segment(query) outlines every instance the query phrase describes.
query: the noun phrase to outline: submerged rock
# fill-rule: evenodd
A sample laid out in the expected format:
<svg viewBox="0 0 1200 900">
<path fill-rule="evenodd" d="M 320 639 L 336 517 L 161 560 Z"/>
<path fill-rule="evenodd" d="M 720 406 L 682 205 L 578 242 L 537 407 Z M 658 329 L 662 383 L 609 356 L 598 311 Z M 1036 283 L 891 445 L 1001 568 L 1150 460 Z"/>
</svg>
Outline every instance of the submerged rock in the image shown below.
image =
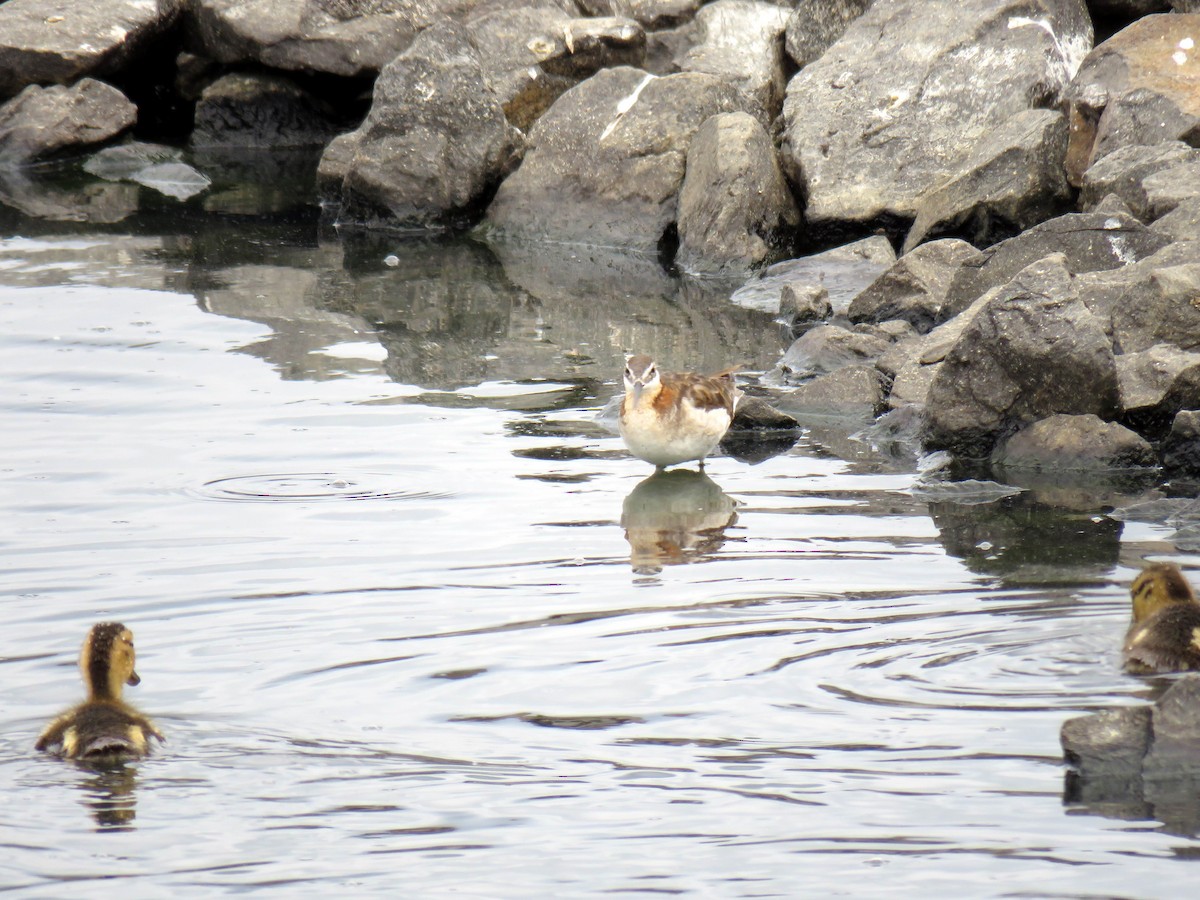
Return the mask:
<svg viewBox="0 0 1200 900">
<path fill-rule="evenodd" d="M 1075 415 L 1059 414 L 1038 421 L 1025 427 L 1000 443 L 991 455 L 992 463 L 1003 468 L 1016 468 L 1058 472 L 1120 470 L 1157 466 L 1158 459 L 1151 445 L 1135 432 L 1113 422 L 1105 422 L 1095 415 Z"/>
</svg>

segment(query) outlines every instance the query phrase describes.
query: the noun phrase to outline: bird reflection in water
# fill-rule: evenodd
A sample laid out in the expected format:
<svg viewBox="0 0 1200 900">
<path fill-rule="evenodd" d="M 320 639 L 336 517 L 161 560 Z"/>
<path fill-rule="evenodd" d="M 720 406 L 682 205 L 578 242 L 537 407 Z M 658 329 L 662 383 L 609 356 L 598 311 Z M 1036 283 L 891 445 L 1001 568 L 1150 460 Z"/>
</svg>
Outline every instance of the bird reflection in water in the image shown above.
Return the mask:
<svg viewBox="0 0 1200 900">
<path fill-rule="evenodd" d="M 621 522 L 631 549 L 631 566 L 638 574 L 657 574 L 665 566 L 697 561 L 715 554 L 725 541 L 725 530 L 736 521 L 736 503 L 705 473 L 693 470 L 678 469 L 657 472 L 639 483 L 624 500 Z"/>
<path fill-rule="evenodd" d="M 137 769 L 132 765 L 119 761 L 107 762 L 81 762 L 76 764 L 83 776 L 78 786 L 85 794 L 85 803 L 90 809 L 100 831 L 129 831 L 135 829 L 133 824 L 136 814 Z"/>
</svg>

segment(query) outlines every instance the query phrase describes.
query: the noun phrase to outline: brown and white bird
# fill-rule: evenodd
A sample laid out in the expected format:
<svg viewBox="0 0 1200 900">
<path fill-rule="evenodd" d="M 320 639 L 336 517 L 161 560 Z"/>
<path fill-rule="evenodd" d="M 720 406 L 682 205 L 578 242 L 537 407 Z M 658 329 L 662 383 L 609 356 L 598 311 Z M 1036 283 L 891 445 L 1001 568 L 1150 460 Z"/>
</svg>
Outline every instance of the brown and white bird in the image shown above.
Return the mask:
<svg viewBox="0 0 1200 900">
<path fill-rule="evenodd" d="M 1126 669 L 1139 675 L 1200 669 L 1200 602 L 1179 567 L 1170 563 L 1154 563 L 1145 568 L 1131 585 L 1132 621 L 1126 636 L 1123 651 Z"/>
<path fill-rule="evenodd" d="M 139 685 L 140 679 L 135 670 L 135 654 L 132 632 L 120 623 L 109 622 L 93 625 L 81 649 L 79 663 L 89 697 L 82 703 L 64 712 L 48 725 L 37 740 L 35 748 L 68 758 L 91 760 L 117 760 L 141 757 L 149 753 L 149 737 L 166 740 L 150 721 L 122 700 L 123 685 Z"/>
<path fill-rule="evenodd" d="M 628 359 L 624 374 L 625 395 L 620 406 L 619 431 L 630 453 L 661 468 L 697 459 L 703 469 L 704 460 L 716 448 L 732 422 L 735 404 L 740 394 L 733 382 L 734 367 L 711 376 L 704 376 L 692 373 L 661 373 L 652 358 L 646 355 L 634 355 Z"/>
</svg>

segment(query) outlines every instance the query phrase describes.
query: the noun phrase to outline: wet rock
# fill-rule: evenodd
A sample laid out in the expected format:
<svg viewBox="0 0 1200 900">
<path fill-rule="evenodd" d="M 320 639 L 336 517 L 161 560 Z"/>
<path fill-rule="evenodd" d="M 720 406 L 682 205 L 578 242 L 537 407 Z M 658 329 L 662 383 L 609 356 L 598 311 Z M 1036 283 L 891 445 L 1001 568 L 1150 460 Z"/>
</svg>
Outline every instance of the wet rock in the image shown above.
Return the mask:
<svg viewBox="0 0 1200 900">
<path fill-rule="evenodd" d="M 799 0 L 788 18 L 785 34 L 785 47 L 788 55 L 798 67 L 803 67 L 818 59 L 845 31 L 847 27 L 871 5 L 872 0 Z"/>
<path fill-rule="evenodd" d="M 1150 15 L 1136 21 L 1089 52 L 1066 94 L 1070 103 L 1071 131 L 1066 164 L 1069 179 L 1076 185 L 1093 162 L 1124 146 L 1180 140 L 1193 145 L 1200 141 L 1200 55 L 1194 45 L 1200 32 L 1200 17 L 1177 15 Z"/>
<path fill-rule="evenodd" d="M 107 74 L 125 65 L 142 51 L 146 45 L 173 25 L 185 4 L 183 0 L 90 0 L 86 3 L 65 5 L 53 0 L 9 0 L 0 5 L 0 100 L 12 96 L 28 85 L 68 84 L 81 76 Z"/>
<path fill-rule="evenodd" d="M 780 316 L 790 322 L 794 328 L 824 321 L 832 315 L 832 307 L 827 289 L 823 285 L 789 283 L 784 285 L 780 293 Z"/>
<path fill-rule="evenodd" d="M 133 125 L 137 117 L 136 107 L 117 89 L 97 80 L 86 77 L 71 87 L 30 85 L 14 98 L 0 107 L 0 169 L 28 165 L 73 151 L 78 152 L 106 142 Z"/>
<path fill-rule="evenodd" d="M 143 185 L 175 199 L 185 200 L 207 189 L 212 181 L 182 160 L 183 151 L 169 146 L 132 141 L 121 145 L 106 148 L 91 156 L 82 168 L 89 173 L 111 181 L 128 181 Z"/>
<path fill-rule="evenodd" d="M 1137 775 L 1141 773 L 1142 762 L 1151 741 L 1151 708 L 1146 706 L 1117 708 L 1066 720 L 1062 726 L 1060 738 L 1067 764 L 1091 776 L 1122 775 Z"/>
<path fill-rule="evenodd" d="M 1183 409 L 1200 408 L 1200 353 L 1187 352 L 1169 344 L 1159 344 L 1143 351 L 1116 356 L 1116 361 L 1121 407 L 1125 421 L 1142 433 L 1160 433 L 1166 430 L 1176 413 Z"/>
<path fill-rule="evenodd" d="M 677 219 L 678 195 L 684 177 L 687 151 L 698 128 L 713 114 L 738 111 L 743 103 L 734 87 L 711 75 L 684 73 L 659 78 L 635 68 L 620 67 L 601 71 L 561 96 L 535 125 L 528 136 L 531 147 L 520 167 L 502 183 L 486 217 L 491 230 L 528 237 L 549 237 L 563 242 L 657 250 Z"/>
<path fill-rule="evenodd" d="M 884 397 L 880 374 L 872 365 L 847 365 L 828 374 L 820 375 L 792 389 L 779 401 L 786 409 L 798 414 L 860 418 L 871 418 L 882 409 Z"/>
<path fill-rule="evenodd" d="M 792 417 L 780 411 L 761 398 L 749 395 L 743 395 L 737 404 L 730 428 L 743 431 L 752 430 L 792 429 L 798 426 L 797 421 Z"/>
<path fill-rule="evenodd" d="M 699 273 L 745 270 L 763 263 L 773 254 L 790 244 L 801 217 L 780 169 L 770 137 L 756 119 L 744 112 L 713 115 L 698 130 L 688 149 L 685 175 L 679 196 L 678 229 L 680 244 L 675 262 L 684 272 Z"/>
<path fill-rule="evenodd" d="M 343 218 L 356 222 L 375 222 L 402 227 L 441 227 L 460 223 L 474 213 L 512 163 L 517 144 L 517 133 L 508 123 L 498 100 L 485 82 L 478 54 L 473 50 L 463 27 L 445 22 L 423 32 L 408 49 L 385 67 L 376 83 L 371 111 L 354 136 L 342 139 L 335 153 L 342 158 L 352 141 L 356 149 L 343 181 Z M 325 171 L 336 170 L 336 160 Z"/>
<path fill-rule="evenodd" d="M 992 453 L 992 463 L 1002 468 L 1018 468 L 1052 472 L 1117 470 L 1157 466 L 1158 458 L 1149 442 L 1131 430 L 1113 422 L 1105 422 L 1095 415 L 1076 415 L 1058 414 L 1032 423 L 1001 442 Z"/>
<path fill-rule="evenodd" d="M 847 311 L 851 322 L 879 322 L 891 319 L 902 319 L 912 324 L 917 331 L 928 332 L 940 318 L 941 309 L 952 279 L 961 266 L 969 262 L 980 263 L 983 258 L 982 254 L 966 242 L 954 239 L 945 239 L 924 244 L 904 254 L 883 274 L 854 298 Z"/>
<path fill-rule="evenodd" d="M 324 73 L 353 77 L 375 75 L 411 43 L 415 35 L 445 15 L 458 14 L 476 4 L 459 0 L 427 0 L 418 4 L 405 0 L 208 0 L 193 0 L 186 21 L 189 44 L 204 55 L 226 64 L 254 62 L 276 69 Z"/>
<path fill-rule="evenodd" d="M 895 375 L 887 399 L 887 405 L 892 409 L 914 407 L 923 408 L 926 404 L 931 386 L 940 368 L 940 363 L 924 364 L 917 362 L 910 362 L 902 367 Z"/>
<path fill-rule="evenodd" d="M 697 41 L 680 62 L 681 71 L 706 73 L 720 77 L 737 86 L 746 101 L 747 108 L 756 113 L 765 125 L 773 121 L 781 110 L 786 83 L 784 64 L 783 35 L 789 12 L 776 4 L 755 0 L 717 0 L 702 7 L 696 15 Z"/>
<path fill-rule="evenodd" d="M 1193 241 L 1200 240 L 1200 199 L 1183 201 L 1172 211 L 1151 224 L 1151 230 L 1175 241 Z"/>
<path fill-rule="evenodd" d="M 873 364 L 875 359 L 888 348 L 890 342 L 877 336 L 851 331 L 836 325 L 822 325 L 811 329 L 795 341 L 784 354 L 775 370 L 776 377 L 784 383 L 797 384 L 819 375 L 831 373 L 846 366 Z"/>
<path fill-rule="evenodd" d="M 1112 346 L 1101 321 L 1089 312 L 1075 292 L 1064 254 L 1056 254 L 1027 267 L 985 303 L 947 355 L 929 390 L 925 444 L 931 449 L 947 449 L 959 457 L 978 458 L 989 455 L 998 439 L 1026 424 L 1060 413 L 1096 414 L 1109 419 L 1117 411 L 1118 391 Z"/>
<path fill-rule="evenodd" d="M 789 82 L 784 109 L 783 163 L 785 171 L 807 198 L 806 216 L 814 227 L 914 217 L 922 194 L 956 174 L 982 138 L 1025 109 L 1054 106 L 1092 42 L 1091 25 L 1083 5 L 1075 0 L 1040 0 L 1035 6 L 1015 0 L 941 0 L 923 4 L 875 3 L 848 27 L 839 41 Z"/>
<path fill-rule="evenodd" d="M 191 141 L 194 147 L 243 147 L 264 148 L 318 146 L 326 144 L 339 129 L 333 110 L 285 77 L 255 74 L 230 74 L 219 79 L 204 89 L 196 106 Z"/>
<path fill-rule="evenodd" d="M 1110 310 L 1114 345 L 1119 353 L 1135 353 L 1166 341 L 1186 350 L 1200 348 L 1200 263 L 1195 262 L 1196 255 L 1193 241 L 1171 245 L 1159 254 L 1102 279 L 1081 279 L 1080 290 L 1089 306 L 1099 312 L 1106 308 Z"/>
<path fill-rule="evenodd" d="M 135 185 L 89 181 L 85 184 L 72 183 L 64 184 L 36 175 L 32 169 L 7 169 L 0 164 L 0 209 L 7 207 L 34 219 L 61 222 L 82 222 L 94 224 L 108 224 L 122 221 L 137 212 L 139 205 L 139 188 Z"/>
<path fill-rule="evenodd" d="M 1169 241 L 1134 219 L 1117 215 L 1089 213 L 1066 215 L 1051 219 L 984 251 L 981 260 L 964 264 L 951 282 L 943 308 L 943 316 L 954 316 L 989 289 L 1005 283 L 1027 266 L 1051 253 L 1063 253 L 1068 268 L 1073 274 L 1118 268 L 1149 256 L 1167 245 Z"/>
<path fill-rule="evenodd" d="M 1200 159 L 1200 151 L 1180 141 L 1169 141 L 1153 145 L 1131 145 L 1119 148 L 1096 162 L 1083 174 L 1079 199 L 1080 209 L 1091 212 L 1105 196 L 1116 195 L 1126 204 L 1133 215 L 1144 222 L 1151 222 L 1150 205 L 1143 182 L 1148 176 L 1190 160 Z"/>
<path fill-rule="evenodd" d="M 890 242 L 885 237 L 875 236 L 808 256 L 776 263 L 765 270 L 760 277 L 749 282 L 734 292 L 730 299 L 737 305 L 774 312 L 780 311 L 782 291 L 786 285 L 793 284 L 802 288 L 815 285 L 824 287 L 835 313 L 845 312 L 853 298 L 897 260 Z"/>
<path fill-rule="evenodd" d="M 1196 477 L 1200 475 L 1200 409 L 1183 410 L 1176 414 L 1169 432 L 1161 444 L 1162 467 L 1172 476 Z"/>
<path fill-rule="evenodd" d="M 905 253 L 932 235 L 961 234 L 982 245 L 1036 224 L 1065 209 L 1071 193 L 1062 167 L 1067 143 L 1067 117 L 1054 110 L 1034 109 L 1019 111 L 986 135 L 949 178 L 921 195 L 915 203 L 916 217 L 904 243 Z"/>
</svg>

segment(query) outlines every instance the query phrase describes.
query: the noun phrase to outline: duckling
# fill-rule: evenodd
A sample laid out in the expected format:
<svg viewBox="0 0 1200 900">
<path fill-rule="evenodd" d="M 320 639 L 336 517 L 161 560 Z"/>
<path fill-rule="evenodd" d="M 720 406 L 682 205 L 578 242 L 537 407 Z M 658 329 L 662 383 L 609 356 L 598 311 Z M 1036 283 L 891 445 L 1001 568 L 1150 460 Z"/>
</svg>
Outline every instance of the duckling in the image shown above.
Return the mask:
<svg viewBox="0 0 1200 900">
<path fill-rule="evenodd" d="M 1126 670 L 1138 674 L 1148 674 L 1200 669 L 1200 602 L 1179 567 L 1170 563 L 1155 563 L 1145 568 L 1131 584 L 1132 621 L 1125 639 L 1123 651 Z"/>
<path fill-rule="evenodd" d="M 34 748 L 72 759 L 125 759 L 145 756 L 150 751 L 149 736 L 165 741 L 164 737 L 150 721 L 122 700 L 124 684 L 136 686 L 141 681 L 135 670 L 135 651 L 131 631 L 120 623 L 106 622 L 93 625 L 81 649 L 79 664 L 88 692 L 87 700 L 61 714 L 48 725 L 37 740 Z"/>
</svg>

